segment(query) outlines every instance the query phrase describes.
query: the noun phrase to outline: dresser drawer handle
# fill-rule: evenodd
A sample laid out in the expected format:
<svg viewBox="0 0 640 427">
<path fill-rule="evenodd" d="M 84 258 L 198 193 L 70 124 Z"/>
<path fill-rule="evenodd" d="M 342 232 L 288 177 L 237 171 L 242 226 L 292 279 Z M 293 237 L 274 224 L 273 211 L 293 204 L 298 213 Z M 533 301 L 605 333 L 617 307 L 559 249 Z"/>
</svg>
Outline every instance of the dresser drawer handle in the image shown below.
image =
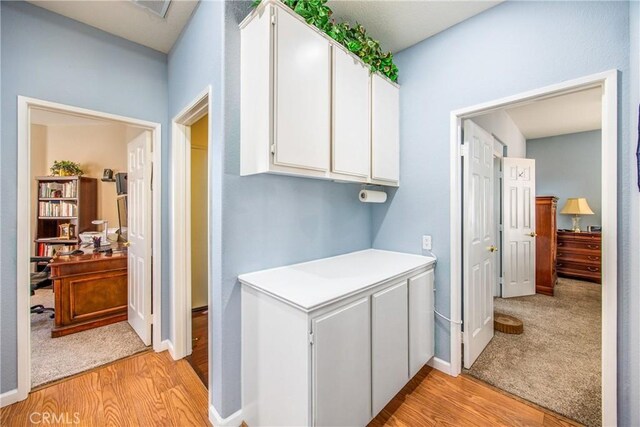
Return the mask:
<svg viewBox="0 0 640 427">
<path fill-rule="evenodd" d="M 598 249 L 601 247 L 598 245 L 592 245 L 590 244 L 586 246 L 590 249 Z"/>
<path fill-rule="evenodd" d="M 599 268 L 595 267 L 587 267 L 588 270 L 592 272 L 598 272 L 599 270 Z"/>
<path fill-rule="evenodd" d="M 600 258 L 599 256 L 588 256 L 588 259 L 593 261 L 597 261 L 601 259 Z"/>
<path fill-rule="evenodd" d="M 558 241 L 557 246 L 562 246 L 565 244 L 563 242 L 559 242 Z"/>
<path fill-rule="evenodd" d="M 563 266 L 563 264 L 561 263 L 557 263 L 556 266 L 559 267 Z"/>
<path fill-rule="evenodd" d="M 559 257 L 565 255 L 563 253 L 559 253 L 558 251 L 557 256 Z"/>
</svg>

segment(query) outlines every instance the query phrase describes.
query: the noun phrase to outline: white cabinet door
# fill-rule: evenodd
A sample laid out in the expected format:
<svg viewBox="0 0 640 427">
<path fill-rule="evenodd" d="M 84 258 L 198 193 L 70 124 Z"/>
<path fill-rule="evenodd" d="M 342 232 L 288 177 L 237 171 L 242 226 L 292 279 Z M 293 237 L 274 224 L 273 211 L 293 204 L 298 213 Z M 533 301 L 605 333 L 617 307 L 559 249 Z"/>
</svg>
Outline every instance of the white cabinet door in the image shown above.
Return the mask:
<svg viewBox="0 0 640 427">
<path fill-rule="evenodd" d="M 330 43 L 316 32 L 310 30 L 306 24 L 280 8 L 276 8 L 275 69 L 275 124 L 274 135 L 275 151 L 274 164 L 291 167 L 324 171 L 329 170 L 330 154 L 330 125 L 331 97 L 330 79 L 331 75 L 330 62 Z"/>
<path fill-rule="evenodd" d="M 313 366 L 314 426 L 365 426 L 371 418 L 371 398 L 370 307 L 368 298 L 363 298 L 346 306 L 312 320 L 313 345 Z"/>
<path fill-rule="evenodd" d="M 402 282 L 372 295 L 372 359 L 373 415 L 378 414 L 384 407 L 401 389 L 408 382 L 408 308 L 407 281 Z"/>
<path fill-rule="evenodd" d="M 333 97 L 332 101 L 333 135 L 332 141 L 333 145 L 332 172 L 368 178 L 370 171 L 370 101 L 369 97 L 370 83 L 369 69 L 361 62 L 357 60 L 339 48 L 333 48 Z"/>
<path fill-rule="evenodd" d="M 434 283 L 434 270 L 430 270 L 409 279 L 409 377 L 412 378 L 429 360 L 434 354 L 434 311 L 433 313 L 434 303 L 433 289 Z"/>
<path fill-rule="evenodd" d="M 399 178 L 399 89 L 378 75 L 374 74 L 371 81 L 372 109 L 372 179 L 394 182 L 398 182 Z"/>
</svg>

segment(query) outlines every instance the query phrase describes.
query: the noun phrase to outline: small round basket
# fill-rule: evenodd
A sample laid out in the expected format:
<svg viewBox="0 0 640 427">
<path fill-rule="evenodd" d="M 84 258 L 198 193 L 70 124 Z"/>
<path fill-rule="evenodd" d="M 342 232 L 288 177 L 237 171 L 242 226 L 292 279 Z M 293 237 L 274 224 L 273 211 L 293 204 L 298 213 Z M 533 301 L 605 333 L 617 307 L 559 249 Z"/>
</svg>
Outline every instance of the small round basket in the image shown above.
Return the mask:
<svg viewBox="0 0 640 427">
<path fill-rule="evenodd" d="M 495 312 L 494 315 L 494 329 L 501 332 L 509 334 L 523 334 L 523 322 L 519 319 L 513 316 Z"/>
</svg>

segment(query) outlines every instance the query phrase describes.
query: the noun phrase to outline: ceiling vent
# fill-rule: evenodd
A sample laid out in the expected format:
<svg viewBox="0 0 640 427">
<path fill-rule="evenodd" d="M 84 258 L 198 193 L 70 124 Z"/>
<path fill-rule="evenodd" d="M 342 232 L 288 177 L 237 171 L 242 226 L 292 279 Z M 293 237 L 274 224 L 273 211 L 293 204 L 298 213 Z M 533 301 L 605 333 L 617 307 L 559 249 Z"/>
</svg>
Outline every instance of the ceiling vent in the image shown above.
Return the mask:
<svg viewBox="0 0 640 427">
<path fill-rule="evenodd" d="M 133 0 L 133 3 L 143 8 L 148 10 L 162 18 L 165 18 L 170 4 L 172 0 Z"/>
</svg>

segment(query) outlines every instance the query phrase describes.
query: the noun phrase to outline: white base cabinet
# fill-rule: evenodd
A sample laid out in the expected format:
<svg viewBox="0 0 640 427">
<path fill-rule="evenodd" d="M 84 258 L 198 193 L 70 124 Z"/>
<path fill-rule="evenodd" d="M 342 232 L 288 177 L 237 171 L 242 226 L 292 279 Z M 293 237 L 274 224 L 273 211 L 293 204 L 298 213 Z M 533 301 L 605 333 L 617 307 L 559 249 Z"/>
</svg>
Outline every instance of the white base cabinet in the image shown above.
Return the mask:
<svg viewBox="0 0 640 427">
<path fill-rule="evenodd" d="M 305 426 L 365 426 L 433 356 L 433 274 L 435 262 L 434 258 L 374 250 L 368 250 L 321 260 L 239 276 L 242 286 L 242 350 L 243 418 L 249 426 Z"/>
</svg>

